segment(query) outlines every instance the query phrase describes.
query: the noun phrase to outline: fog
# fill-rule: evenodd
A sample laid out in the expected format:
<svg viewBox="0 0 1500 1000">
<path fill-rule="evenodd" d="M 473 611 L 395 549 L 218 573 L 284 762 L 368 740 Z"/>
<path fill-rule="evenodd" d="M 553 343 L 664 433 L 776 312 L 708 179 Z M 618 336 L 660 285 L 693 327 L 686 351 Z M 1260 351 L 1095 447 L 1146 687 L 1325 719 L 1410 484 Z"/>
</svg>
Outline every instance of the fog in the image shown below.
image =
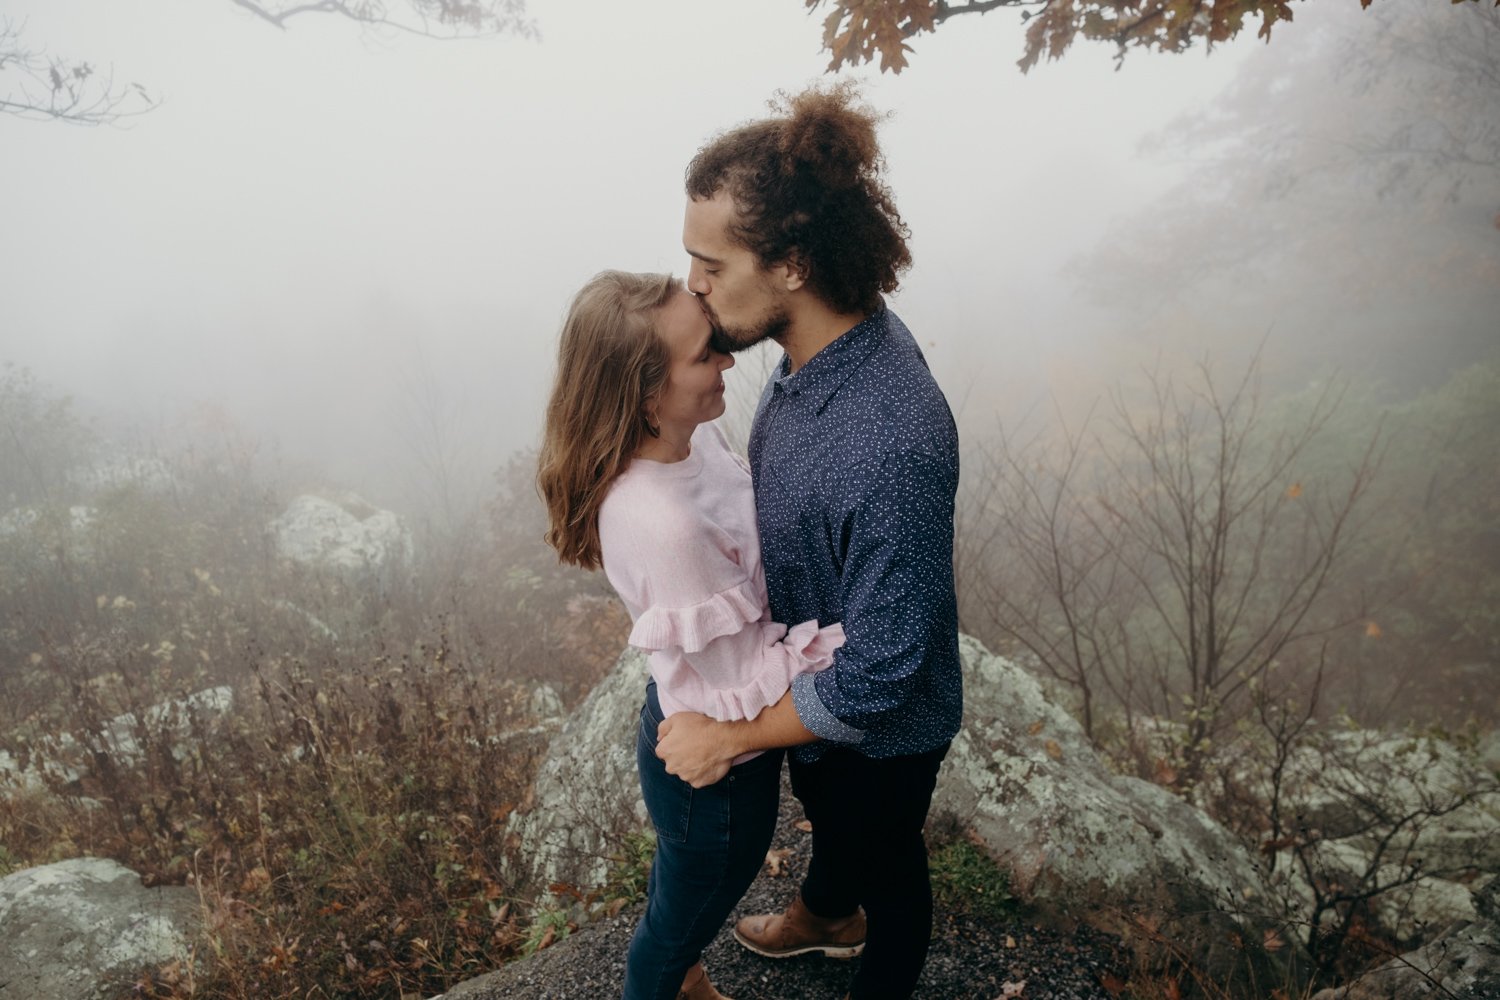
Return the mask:
<svg viewBox="0 0 1500 1000">
<path fill-rule="evenodd" d="M 386 496 L 411 458 L 402 445 L 437 408 L 447 433 L 485 474 L 504 456 L 535 442 L 558 321 L 572 290 L 600 268 L 686 270 L 680 243 L 683 166 L 710 134 L 762 113 L 772 93 L 824 79 L 820 21 L 796 3 L 531 3 L 541 37 L 443 41 L 361 32 L 335 18 L 300 17 L 283 33 L 223 3 L 163 2 L 137 8 L 99 2 L 8 4 L 31 45 L 112 68 L 118 82 L 141 81 L 161 107 L 105 129 L 0 118 L 10 235 L 0 248 L 4 309 L 0 354 L 114 423 L 144 424 L 150 439 L 209 412 L 348 485 Z M 968 17 L 920 43 L 906 74 L 856 71 L 872 104 L 892 114 L 883 134 L 893 190 L 913 232 L 915 264 L 895 304 L 923 339 L 942 383 L 971 410 L 1040 391 L 1034 377 L 1079 328 L 1077 297 L 1061 267 L 1104 235 L 1111 220 L 1180 180 L 1185 164 L 1140 155 L 1139 140 L 1226 83 L 1261 48 L 1251 39 L 1177 57 L 1133 55 L 1117 73 L 1109 49 L 1084 46 L 1024 77 L 1014 66 L 1022 40 L 1015 16 Z"/>
<path fill-rule="evenodd" d="M 160 443 L 205 422 L 260 442 L 297 468 L 398 504 L 437 451 L 463 472 L 477 497 L 504 456 L 535 444 L 559 318 L 573 289 L 602 267 L 684 271 L 680 240 L 682 167 L 708 135 L 763 112 L 772 93 L 825 79 L 820 22 L 797 3 L 531 3 L 540 36 L 441 41 L 360 30 L 335 18 L 303 16 L 281 32 L 224 3 L 159 2 L 140 9 L 86 0 L 8 5 L 29 44 L 145 85 L 160 107 L 103 129 L 0 118 L 10 237 L 0 247 L 0 358 L 25 367 L 137 442 Z M 1203 247 L 1175 248 L 1162 219 L 1191 213 L 1207 159 L 1226 142 L 1216 109 L 1236 82 L 1336 55 L 1314 34 L 1321 17 L 1361 24 L 1355 11 L 1307 6 L 1266 45 L 1252 37 L 1179 55 L 1132 53 L 1118 69 L 1110 48 L 1080 43 L 1062 59 L 1020 74 L 1021 27 L 1009 12 L 962 18 L 918 41 L 907 73 L 849 72 L 890 119 L 882 132 L 891 185 L 913 233 L 914 265 L 895 301 L 966 423 L 1029 410 L 1168 353 L 1234 352 L 1233 343 L 1305 341 L 1309 317 L 1350 316 L 1348 291 L 1314 274 L 1325 300 L 1311 306 L 1289 275 L 1258 278 L 1279 290 L 1274 303 L 1163 318 L 1183 271 L 1200 266 Z M 1466 292 L 1468 353 L 1486 338 L 1497 282 L 1483 272 Z M 1263 258 L 1297 260 L 1285 245 L 1313 240 L 1318 227 L 1299 215 Z M 1493 231 L 1481 206 L 1477 230 L 1493 265 Z M 1247 268 L 1224 267 L 1220 288 L 1243 287 Z M 734 390 L 753 392 L 753 363 Z M 1251 209 L 1261 194 L 1239 190 Z"/>
</svg>

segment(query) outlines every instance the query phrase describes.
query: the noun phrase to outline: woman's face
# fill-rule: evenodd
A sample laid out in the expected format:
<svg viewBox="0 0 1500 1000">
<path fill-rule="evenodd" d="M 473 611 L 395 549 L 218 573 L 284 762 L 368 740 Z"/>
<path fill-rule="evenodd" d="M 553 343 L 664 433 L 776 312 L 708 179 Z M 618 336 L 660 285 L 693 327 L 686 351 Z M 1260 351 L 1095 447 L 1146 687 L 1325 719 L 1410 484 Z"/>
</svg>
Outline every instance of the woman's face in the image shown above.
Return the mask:
<svg viewBox="0 0 1500 1000">
<path fill-rule="evenodd" d="M 714 350 L 709 346 L 711 327 L 695 297 L 684 289 L 678 291 L 660 311 L 657 325 L 659 334 L 667 347 L 671 361 L 666 385 L 648 406 L 648 414 L 666 437 L 686 441 L 698 424 L 716 419 L 725 412 L 723 372 L 735 364 L 733 357 Z"/>
</svg>

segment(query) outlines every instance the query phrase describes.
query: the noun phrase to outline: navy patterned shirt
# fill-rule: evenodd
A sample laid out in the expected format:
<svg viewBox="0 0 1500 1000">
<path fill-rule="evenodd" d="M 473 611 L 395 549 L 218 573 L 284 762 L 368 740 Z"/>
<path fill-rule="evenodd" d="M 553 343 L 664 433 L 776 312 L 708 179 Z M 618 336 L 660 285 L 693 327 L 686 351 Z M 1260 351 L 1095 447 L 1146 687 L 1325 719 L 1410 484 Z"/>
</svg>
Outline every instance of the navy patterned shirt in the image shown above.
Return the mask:
<svg viewBox="0 0 1500 1000">
<path fill-rule="evenodd" d="M 958 451 L 954 419 L 911 333 L 895 314 L 884 308 L 852 328 L 792 375 L 785 357 L 763 393 L 751 432 L 749 451 L 771 612 L 777 622 L 842 622 L 847 640 L 828 669 L 793 680 L 794 705 L 803 724 L 822 740 L 847 744 L 874 758 L 926 752 L 950 742 L 961 724 L 962 698 L 952 554 Z M 825 745 L 816 743 L 793 750 L 800 760 L 817 759 Z"/>
</svg>

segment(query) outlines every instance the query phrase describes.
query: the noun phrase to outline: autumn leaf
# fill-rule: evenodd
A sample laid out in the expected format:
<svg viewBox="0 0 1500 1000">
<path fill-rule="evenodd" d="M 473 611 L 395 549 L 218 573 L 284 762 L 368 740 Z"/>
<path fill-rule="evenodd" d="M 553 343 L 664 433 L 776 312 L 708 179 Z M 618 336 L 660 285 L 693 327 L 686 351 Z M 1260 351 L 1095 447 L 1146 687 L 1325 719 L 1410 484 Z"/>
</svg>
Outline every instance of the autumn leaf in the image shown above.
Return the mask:
<svg viewBox="0 0 1500 1000">
<path fill-rule="evenodd" d="M 1263 938 L 1263 947 L 1268 952 L 1274 952 L 1284 947 L 1284 942 L 1275 928 L 1269 928 L 1265 930 Z"/>
<path fill-rule="evenodd" d="M 800 831 L 807 833 L 811 833 L 813 829 L 811 822 L 807 819 L 803 819 L 795 824 L 795 828 Z"/>
<path fill-rule="evenodd" d="M 1302 494 L 1303 488 L 1300 482 L 1294 482 L 1286 489 L 1286 496 L 1291 499 L 1299 498 Z"/>
<path fill-rule="evenodd" d="M 1374 621 L 1372 620 L 1367 622 L 1364 632 L 1365 636 L 1369 638 L 1380 638 L 1383 634 L 1383 629 Z"/>
<path fill-rule="evenodd" d="M 1037 735 L 1044 729 L 1044 721 L 1036 721 L 1028 729 L 1028 733 L 1033 736 Z"/>
<path fill-rule="evenodd" d="M 1049 757 L 1055 760 L 1061 760 L 1062 756 L 1062 750 L 1059 744 L 1055 740 L 1049 739 L 1044 742 L 1044 748 Z"/>
</svg>

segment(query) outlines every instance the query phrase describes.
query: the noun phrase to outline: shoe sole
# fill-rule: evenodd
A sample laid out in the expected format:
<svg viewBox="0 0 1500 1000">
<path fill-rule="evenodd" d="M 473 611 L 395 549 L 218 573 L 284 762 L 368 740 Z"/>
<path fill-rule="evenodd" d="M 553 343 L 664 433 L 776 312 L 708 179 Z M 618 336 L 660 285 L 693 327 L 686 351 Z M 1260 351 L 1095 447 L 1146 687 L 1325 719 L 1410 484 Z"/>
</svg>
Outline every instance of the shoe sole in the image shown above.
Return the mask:
<svg viewBox="0 0 1500 1000">
<path fill-rule="evenodd" d="M 814 945 L 784 950 L 769 950 L 754 943 L 743 936 L 735 928 L 733 935 L 736 941 L 749 950 L 764 957 L 778 959 L 813 953 L 822 953 L 826 958 L 844 960 L 855 958 L 861 954 L 864 946 L 863 942 L 852 946 Z"/>
</svg>

